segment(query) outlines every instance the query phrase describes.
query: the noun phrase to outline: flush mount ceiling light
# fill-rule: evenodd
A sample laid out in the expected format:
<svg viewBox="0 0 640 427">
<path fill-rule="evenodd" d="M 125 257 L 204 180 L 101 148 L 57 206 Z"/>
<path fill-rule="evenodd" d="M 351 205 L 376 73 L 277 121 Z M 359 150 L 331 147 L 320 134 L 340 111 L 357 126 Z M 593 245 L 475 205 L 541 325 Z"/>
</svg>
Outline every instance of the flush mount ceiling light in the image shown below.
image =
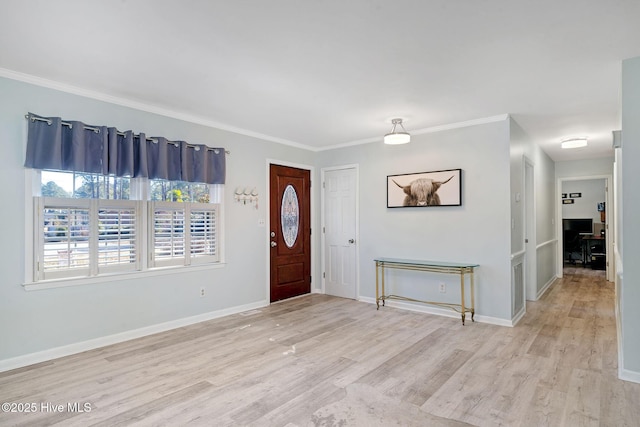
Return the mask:
<svg viewBox="0 0 640 427">
<path fill-rule="evenodd" d="M 384 143 L 392 145 L 405 144 L 410 142 L 410 135 L 404 128 L 402 123 L 404 119 L 396 118 L 392 120 L 393 127 L 390 133 L 386 134 L 384 137 Z M 402 129 L 402 131 L 396 131 L 396 127 L 399 125 Z"/>
<path fill-rule="evenodd" d="M 578 148 L 587 146 L 588 141 L 586 137 L 577 137 L 573 138 L 563 139 L 560 146 L 564 149 Z"/>
</svg>

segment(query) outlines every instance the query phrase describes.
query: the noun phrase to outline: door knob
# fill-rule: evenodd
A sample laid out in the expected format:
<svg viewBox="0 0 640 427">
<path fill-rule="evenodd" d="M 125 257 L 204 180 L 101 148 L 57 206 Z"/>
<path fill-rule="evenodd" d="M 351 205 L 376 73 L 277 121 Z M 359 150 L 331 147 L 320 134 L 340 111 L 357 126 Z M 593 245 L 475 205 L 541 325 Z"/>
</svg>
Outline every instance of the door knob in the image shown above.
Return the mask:
<svg viewBox="0 0 640 427">
<path fill-rule="evenodd" d="M 275 241 L 271 241 L 270 244 L 270 245 L 272 248 L 277 246 L 277 243 Z"/>
<path fill-rule="evenodd" d="M 353 239 L 349 239 L 348 243 L 349 242 L 351 244 L 355 243 L 355 240 Z"/>
</svg>

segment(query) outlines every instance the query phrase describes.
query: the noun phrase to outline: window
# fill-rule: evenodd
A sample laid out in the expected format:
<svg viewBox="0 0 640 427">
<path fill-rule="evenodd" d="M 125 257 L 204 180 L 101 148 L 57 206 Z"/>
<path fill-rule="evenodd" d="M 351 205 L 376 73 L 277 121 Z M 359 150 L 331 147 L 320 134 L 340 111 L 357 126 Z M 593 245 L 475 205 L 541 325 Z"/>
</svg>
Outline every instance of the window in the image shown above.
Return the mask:
<svg viewBox="0 0 640 427">
<path fill-rule="evenodd" d="M 155 201 L 193 202 L 202 203 L 210 203 L 210 196 L 209 185 L 198 183 L 192 183 L 180 181 L 172 181 L 156 179 L 150 181 L 150 200 Z"/>
<path fill-rule="evenodd" d="M 34 256 L 34 281 L 76 277 L 91 277 L 109 273 L 141 271 L 165 266 L 184 266 L 219 262 L 219 202 L 221 186 L 175 181 L 122 178 L 92 174 L 67 172 L 39 171 L 41 195 L 34 196 Z"/>
<path fill-rule="evenodd" d="M 219 227 L 221 191 L 226 175 L 226 150 L 201 144 L 191 144 L 184 141 L 172 141 L 160 136 L 148 137 L 142 132 L 122 131 L 110 126 L 96 126 L 57 117 L 44 117 L 29 113 L 25 165 L 41 183 L 33 192 L 33 245 L 27 243 L 27 251 L 35 255 L 27 261 L 27 270 L 33 270 L 33 281 L 74 277 L 90 277 L 125 271 L 142 271 L 165 266 L 186 266 L 198 263 L 219 263 Z"/>
<path fill-rule="evenodd" d="M 114 201 L 106 202 L 100 201 L 98 205 L 98 212 L 97 216 L 98 228 L 97 236 L 98 242 L 97 252 L 98 256 L 98 271 L 126 271 L 139 269 L 138 255 L 139 251 L 138 234 L 139 234 L 138 219 L 140 211 L 138 202 L 126 201 Z"/>
<path fill-rule="evenodd" d="M 37 279 L 49 279 L 61 277 L 78 275 L 87 276 L 90 272 L 90 246 L 89 241 L 90 203 L 86 200 L 70 202 L 62 199 L 39 198 L 38 212 L 40 213 L 35 230 L 42 230 L 42 234 L 37 236 L 40 240 L 39 250 L 36 259 L 36 269 L 38 274 Z"/>
<path fill-rule="evenodd" d="M 123 177 L 106 176 L 94 173 L 60 172 L 43 170 L 41 173 L 41 195 L 45 197 L 71 198 L 88 199 L 130 199 L 130 194 L 131 178 Z"/>
<path fill-rule="evenodd" d="M 152 202 L 150 212 L 153 225 L 153 230 L 151 234 L 152 260 L 152 266 L 173 265 L 187 265 L 218 261 L 217 226 L 218 211 L 217 206 L 200 203 L 160 202 Z"/>
<path fill-rule="evenodd" d="M 138 257 L 138 227 L 139 205 L 137 201 L 70 199 L 43 197 L 35 197 L 38 205 L 35 230 L 42 230 L 42 234 L 35 237 L 38 241 L 36 255 L 36 280 L 43 280 L 67 277 L 90 276 L 108 272 L 137 270 L 139 266 Z"/>
<path fill-rule="evenodd" d="M 192 206 L 190 210 L 190 250 L 192 262 L 197 263 L 218 261 L 218 213 L 217 209 L 209 209 L 205 206 Z"/>
</svg>

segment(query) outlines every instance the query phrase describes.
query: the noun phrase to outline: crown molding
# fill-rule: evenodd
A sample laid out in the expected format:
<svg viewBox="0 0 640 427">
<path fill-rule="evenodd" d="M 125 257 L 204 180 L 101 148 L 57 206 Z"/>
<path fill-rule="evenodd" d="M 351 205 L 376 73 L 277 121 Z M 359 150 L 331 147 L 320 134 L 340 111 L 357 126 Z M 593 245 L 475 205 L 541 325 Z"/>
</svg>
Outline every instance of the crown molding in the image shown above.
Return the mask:
<svg viewBox="0 0 640 427">
<path fill-rule="evenodd" d="M 55 90 L 130 108 L 216 129 L 222 130 L 246 136 L 289 146 L 314 152 L 319 152 L 371 143 L 380 142 L 382 137 L 378 136 L 324 147 L 317 147 L 288 140 L 229 125 L 202 117 L 154 105 L 115 96 L 36 76 L 3 68 L 0 68 L 0 77 L 11 79 Z M 510 116 L 506 114 L 436 126 L 411 131 L 412 136 L 443 131 L 507 120 Z"/>
<path fill-rule="evenodd" d="M 311 151 L 315 151 L 313 147 L 300 143 L 264 134 L 214 121 L 203 117 L 161 107 L 154 105 L 114 96 L 64 83 L 59 82 L 11 70 L 0 68 L 0 76 L 19 81 L 88 98 L 134 109 L 192 123 L 264 140 Z"/>
<path fill-rule="evenodd" d="M 505 113 L 499 115 L 465 121 L 419 129 L 408 132 L 413 136 L 444 131 L 491 123 L 509 120 L 510 115 Z M 381 135 L 376 137 L 370 138 L 339 144 L 323 147 L 315 147 L 314 151 L 318 152 L 323 151 L 354 146 L 382 141 Z"/>
</svg>

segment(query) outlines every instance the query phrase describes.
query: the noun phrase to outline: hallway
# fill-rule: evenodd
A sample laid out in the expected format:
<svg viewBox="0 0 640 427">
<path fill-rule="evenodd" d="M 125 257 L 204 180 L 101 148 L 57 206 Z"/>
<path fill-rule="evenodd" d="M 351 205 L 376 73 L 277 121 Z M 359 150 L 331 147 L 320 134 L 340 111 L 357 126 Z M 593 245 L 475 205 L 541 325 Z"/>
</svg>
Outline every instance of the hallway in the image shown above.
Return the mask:
<svg viewBox="0 0 640 427">
<path fill-rule="evenodd" d="M 637 426 L 640 419 L 640 384 L 625 382 L 617 379 L 618 360 L 614 300 L 614 283 L 605 281 L 605 271 L 565 267 L 563 278 L 558 280 L 538 302 L 527 302 L 527 315 L 515 329 L 529 329 L 537 332 L 528 346 L 527 355 L 537 355 L 552 364 L 546 372 L 540 377 L 534 400 L 529 412 L 529 421 L 522 425 L 564 425 Z"/>
</svg>

